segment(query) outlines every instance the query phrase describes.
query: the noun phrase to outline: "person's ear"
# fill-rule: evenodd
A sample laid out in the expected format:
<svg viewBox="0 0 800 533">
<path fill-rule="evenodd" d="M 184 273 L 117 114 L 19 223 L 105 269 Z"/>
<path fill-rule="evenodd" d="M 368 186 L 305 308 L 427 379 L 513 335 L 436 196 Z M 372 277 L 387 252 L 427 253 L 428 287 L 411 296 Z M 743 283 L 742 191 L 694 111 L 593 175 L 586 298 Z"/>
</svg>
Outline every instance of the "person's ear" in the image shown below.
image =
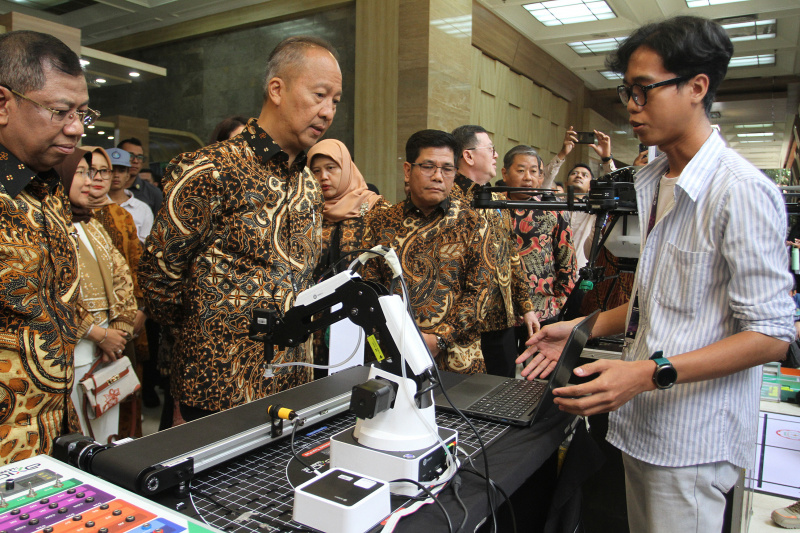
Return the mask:
<svg viewBox="0 0 800 533">
<path fill-rule="evenodd" d="M 408 184 L 410 179 L 412 167 L 412 164 L 408 162 L 404 162 L 403 164 L 404 174 L 404 182 L 407 186 Z"/>
<path fill-rule="evenodd" d="M 286 85 L 283 79 L 277 77 L 273 77 L 268 81 L 267 86 L 267 98 L 276 106 L 280 105 L 283 96 L 286 89 Z"/>
<path fill-rule="evenodd" d="M 9 107 L 14 97 L 10 90 L 9 90 L 4 87 L 0 87 L 0 125 L 7 125 L 9 120 Z"/>
<path fill-rule="evenodd" d="M 707 94 L 710 82 L 708 75 L 702 73 L 695 76 L 687 82 L 690 92 L 691 97 L 693 102 L 702 104 L 703 100 Z"/>
<path fill-rule="evenodd" d="M 505 167 L 501 167 L 501 173 L 504 181 L 508 184 L 507 177 L 507 171 Z"/>
<path fill-rule="evenodd" d="M 467 164 L 471 166 L 475 163 L 472 152 L 471 150 L 463 150 L 462 153 L 462 159 L 467 162 Z"/>
</svg>

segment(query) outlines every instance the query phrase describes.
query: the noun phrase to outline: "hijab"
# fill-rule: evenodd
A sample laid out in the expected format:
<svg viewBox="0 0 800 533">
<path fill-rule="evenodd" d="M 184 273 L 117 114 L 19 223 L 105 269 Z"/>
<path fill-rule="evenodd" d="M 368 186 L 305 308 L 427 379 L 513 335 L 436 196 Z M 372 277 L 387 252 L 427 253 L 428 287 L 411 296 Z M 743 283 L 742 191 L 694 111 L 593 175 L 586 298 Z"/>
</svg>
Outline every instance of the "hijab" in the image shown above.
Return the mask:
<svg viewBox="0 0 800 533">
<path fill-rule="evenodd" d="M 91 218 L 91 210 L 83 206 L 79 206 L 73 203 L 70 197 L 71 188 L 80 160 L 85 159 L 91 167 L 91 153 L 81 148 L 77 148 L 60 163 L 53 167 L 59 175 L 66 195 L 69 200 L 72 213 L 73 223 L 86 222 Z"/>
<path fill-rule="evenodd" d="M 313 158 L 318 155 L 327 156 L 337 163 L 342 170 L 341 176 L 335 197 L 325 200 L 323 215 L 325 220 L 336 222 L 348 219 L 360 217 L 380 200 L 381 196 L 369 190 L 363 177 L 352 160 L 349 152 L 345 145 L 340 141 L 332 139 L 326 139 L 316 143 L 308 152 L 307 157 L 309 168 L 313 162 Z"/>
</svg>

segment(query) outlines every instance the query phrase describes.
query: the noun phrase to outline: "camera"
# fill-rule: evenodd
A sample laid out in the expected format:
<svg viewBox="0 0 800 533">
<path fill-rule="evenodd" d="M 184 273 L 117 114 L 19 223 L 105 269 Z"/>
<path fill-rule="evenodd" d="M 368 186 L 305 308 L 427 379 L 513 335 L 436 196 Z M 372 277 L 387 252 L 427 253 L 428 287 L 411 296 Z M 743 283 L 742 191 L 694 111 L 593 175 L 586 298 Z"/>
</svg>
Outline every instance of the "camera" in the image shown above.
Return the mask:
<svg viewBox="0 0 800 533">
<path fill-rule="evenodd" d="M 637 206 L 634 185 L 634 177 L 638 167 L 625 167 L 607 174 L 591 182 L 590 188 L 587 198 L 587 202 L 592 212 L 599 211 L 615 211 L 627 214 L 635 213 Z"/>
</svg>

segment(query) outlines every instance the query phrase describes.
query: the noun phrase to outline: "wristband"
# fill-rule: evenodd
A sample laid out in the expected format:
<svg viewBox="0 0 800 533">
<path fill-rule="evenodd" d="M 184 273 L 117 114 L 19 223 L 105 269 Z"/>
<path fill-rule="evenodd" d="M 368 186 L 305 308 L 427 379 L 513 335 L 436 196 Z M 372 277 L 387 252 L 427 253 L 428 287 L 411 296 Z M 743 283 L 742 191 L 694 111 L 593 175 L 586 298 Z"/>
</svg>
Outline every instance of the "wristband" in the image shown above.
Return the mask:
<svg viewBox="0 0 800 533">
<path fill-rule="evenodd" d="M 612 160 L 613 158 L 613 154 L 612 154 L 608 157 L 601 157 L 601 161 L 604 163 L 606 163 Z"/>
</svg>

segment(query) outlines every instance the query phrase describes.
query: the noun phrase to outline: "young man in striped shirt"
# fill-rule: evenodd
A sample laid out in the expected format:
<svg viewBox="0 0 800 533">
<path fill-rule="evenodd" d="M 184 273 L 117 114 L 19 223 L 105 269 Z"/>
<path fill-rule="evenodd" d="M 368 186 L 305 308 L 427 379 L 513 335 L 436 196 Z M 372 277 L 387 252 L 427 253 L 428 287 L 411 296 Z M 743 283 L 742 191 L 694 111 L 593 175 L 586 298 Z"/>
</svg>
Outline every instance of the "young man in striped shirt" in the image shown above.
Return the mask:
<svg viewBox="0 0 800 533">
<path fill-rule="evenodd" d="M 629 113 L 631 127 L 642 143 L 657 146 L 663 154 L 636 174 L 636 191 L 643 238 L 632 302 L 601 314 L 591 335 L 627 334 L 621 361 L 601 360 L 575 369 L 576 376 L 596 376 L 585 384 L 555 390 L 560 409 L 582 415 L 610 412 L 607 440 L 622 451 L 626 474 L 626 492 L 631 532 L 721 531 L 726 495 L 738 478 L 740 468 L 751 466 L 756 437 L 762 364 L 782 359 L 795 335 L 792 322 L 791 279 L 788 272 L 784 244 L 786 217 L 781 193 L 761 172 L 725 146 L 722 138 L 712 129 L 708 116 L 716 90 L 725 75 L 733 47 L 724 30 L 715 22 L 695 17 L 678 17 L 639 28 L 609 59 L 610 68 L 625 75 L 618 91 Z M 539 350 L 522 373 L 529 378 L 548 375 L 573 324 L 569 321 L 544 328 L 532 339 L 520 362 Z"/>
</svg>

